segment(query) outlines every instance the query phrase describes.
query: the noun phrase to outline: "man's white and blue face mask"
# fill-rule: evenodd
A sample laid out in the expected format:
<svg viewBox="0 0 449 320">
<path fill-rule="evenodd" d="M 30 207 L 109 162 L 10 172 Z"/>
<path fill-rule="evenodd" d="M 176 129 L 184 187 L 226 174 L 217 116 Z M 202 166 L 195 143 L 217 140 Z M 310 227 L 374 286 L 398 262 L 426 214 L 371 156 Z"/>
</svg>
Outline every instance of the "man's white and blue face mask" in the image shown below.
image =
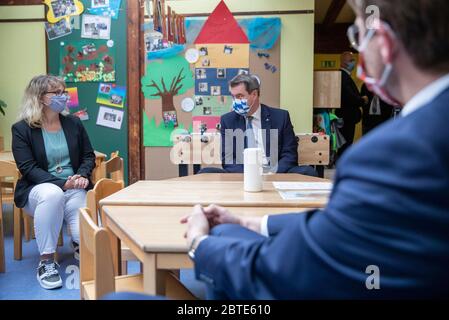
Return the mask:
<svg viewBox="0 0 449 320">
<path fill-rule="evenodd" d="M 235 112 L 240 115 L 242 116 L 246 116 L 251 108 L 248 104 L 248 100 L 246 99 L 233 99 L 233 103 L 232 107 L 234 111 Z"/>
</svg>

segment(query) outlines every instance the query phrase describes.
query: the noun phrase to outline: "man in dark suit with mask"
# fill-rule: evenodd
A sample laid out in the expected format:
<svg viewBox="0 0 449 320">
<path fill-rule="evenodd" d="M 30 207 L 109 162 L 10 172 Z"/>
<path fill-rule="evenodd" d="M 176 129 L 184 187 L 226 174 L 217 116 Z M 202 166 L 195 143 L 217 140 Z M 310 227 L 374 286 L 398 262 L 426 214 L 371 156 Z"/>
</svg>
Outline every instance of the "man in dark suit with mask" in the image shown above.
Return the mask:
<svg viewBox="0 0 449 320">
<path fill-rule="evenodd" d="M 220 123 L 222 168 L 204 168 L 199 173 L 243 173 L 243 149 L 248 148 L 261 148 L 263 152 L 263 165 L 272 172 L 279 173 L 295 173 L 313 176 L 317 176 L 316 171 L 310 166 L 298 166 L 298 143 L 293 128 L 288 111 L 277 108 L 272 108 L 260 103 L 260 85 L 259 80 L 255 75 L 239 74 L 230 81 L 230 91 L 233 98 L 233 111 L 222 115 Z"/>
<path fill-rule="evenodd" d="M 355 67 L 355 60 L 354 55 L 350 52 L 343 52 L 340 58 L 341 62 L 341 108 L 336 109 L 336 115 L 344 120 L 344 125 L 340 130 L 346 141 L 346 142 L 338 151 L 338 156 L 341 157 L 345 150 L 352 145 L 354 138 L 356 124 L 361 120 L 362 114 L 360 108 L 368 102 L 368 98 L 361 95 L 354 81 L 351 77 L 351 73 Z"/>
</svg>

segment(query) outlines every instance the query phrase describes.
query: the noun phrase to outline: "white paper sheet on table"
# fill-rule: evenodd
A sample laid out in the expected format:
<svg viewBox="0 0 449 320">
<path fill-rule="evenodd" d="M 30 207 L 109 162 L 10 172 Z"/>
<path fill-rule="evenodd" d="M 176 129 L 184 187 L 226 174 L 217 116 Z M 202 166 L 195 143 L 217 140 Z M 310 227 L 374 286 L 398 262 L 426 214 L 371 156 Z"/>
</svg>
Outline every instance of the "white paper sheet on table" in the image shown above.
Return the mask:
<svg viewBox="0 0 449 320">
<path fill-rule="evenodd" d="M 289 181 L 285 182 L 273 182 L 273 185 L 276 189 L 281 190 L 319 190 L 321 191 L 326 190 L 331 191 L 333 186 L 332 182 L 294 182 Z"/>
<path fill-rule="evenodd" d="M 291 200 L 312 201 L 318 201 L 323 199 L 324 198 L 328 198 L 330 194 L 330 190 L 319 190 L 321 191 L 316 190 L 306 191 L 291 190 L 287 191 L 278 191 L 281 196 L 284 200 Z"/>
</svg>

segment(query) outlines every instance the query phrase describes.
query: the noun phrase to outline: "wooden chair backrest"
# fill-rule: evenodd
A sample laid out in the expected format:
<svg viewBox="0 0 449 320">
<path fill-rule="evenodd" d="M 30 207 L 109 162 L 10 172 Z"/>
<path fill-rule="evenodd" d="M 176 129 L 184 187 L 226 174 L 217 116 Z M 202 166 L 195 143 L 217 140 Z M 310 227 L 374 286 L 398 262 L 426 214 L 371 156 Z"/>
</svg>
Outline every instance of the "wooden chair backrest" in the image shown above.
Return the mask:
<svg viewBox="0 0 449 320">
<path fill-rule="evenodd" d="M 176 135 L 173 137 L 174 145 L 171 151 L 171 161 L 175 164 L 198 164 L 202 166 L 221 166 L 222 163 L 221 158 L 221 136 L 219 132 L 202 135 L 198 134 L 188 135 Z"/>
<path fill-rule="evenodd" d="M 124 181 L 124 163 L 123 158 L 116 156 L 110 159 L 110 160 L 102 162 L 100 166 L 101 177 L 106 178 L 110 177 L 112 180 L 117 181 Z"/>
<path fill-rule="evenodd" d="M 91 218 L 91 214 L 88 208 L 80 208 L 80 279 L 81 283 L 94 280 L 95 294 L 95 299 L 99 299 L 104 295 L 108 293 L 115 292 L 115 280 L 112 254 L 109 237 L 107 230 L 103 228 L 98 227 Z"/>
<path fill-rule="evenodd" d="M 328 165 L 330 156 L 330 138 L 328 135 L 306 134 L 297 134 L 298 146 L 298 165 Z"/>
<path fill-rule="evenodd" d="M 124 185 L 122 180 L 117 182 L 106 178 L 102 178 L 95 184 L 94 188 L 88 191 L 87 196 L 87 206 L 90 210 L 92 219 L 98 226 L 98 220 L 99 212 L 98 214 L 99 206 L 99 201 L 104 198 L 123 189 Z M 104 221 L 102 214 L 100 212 L 101 221 Z"/>
<path fill-rule="evenodd" d="M 20 173 L 17 168 L 15 163 L 8 161 L 1 161 L 0 159 L 0 198 L 4 192 L 13 193 L 15 189 L 18 180 L 20 176 Z M 11 191 L 9 192 L 5 189 L 11 189 Z M 9 179 L 4 179 L 7 178 Z"/>
<path fill-rule="evenodd" d="M 0 160 L 0 177 L 5 178 L 5 177 L 9 177 L 13 179 L 16 183 L 19 178 L 20 173 L 19 172 L 17 168 L 15 163 L 8 161 L 6 161 Z"/>
</svg>

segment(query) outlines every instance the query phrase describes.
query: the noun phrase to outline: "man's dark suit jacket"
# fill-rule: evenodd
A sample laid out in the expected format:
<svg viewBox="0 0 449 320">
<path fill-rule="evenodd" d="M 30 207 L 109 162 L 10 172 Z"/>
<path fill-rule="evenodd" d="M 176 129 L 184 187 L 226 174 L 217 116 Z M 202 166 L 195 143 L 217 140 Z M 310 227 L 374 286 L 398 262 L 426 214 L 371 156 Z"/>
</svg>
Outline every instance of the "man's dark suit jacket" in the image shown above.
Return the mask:
<svg viewBox="0 0 449 320">
<path fill-rule="evenodd" d="M 199 244 L 195 252 L 195 266 L 197 278 L 206 280 L 213 288 L 224 291 L 230 299 L 301 299 L 402 298 L 449 297 L 449 125 L 449 88 L 430 103 L 404 117 L 388 121 L 377 128 L 346 152 L 338 163 L 334 186 L 328 205 L 325 209 L 296 214 L 276 215 L 268 217 L 268 231 L 271 237 L 254 240 L 243 240 L 238 238 L 210 236 Z M 376 266 L 379 272 L 379 289 L 369 289 L 375 282 Z"/>
<path fill-rule="evenodd" d="M 367 89 L 366 85 L 364 84 L 361 89 L 361 96 L 367 96 L 369 100 L 368 104 L 362 106 L 363 112 L 362 120 L 362 124 L 363 134 L 366 134 L 377 126 L 391 118 L 393 114 L 394 107 L 379 99 L 380 111 L 380 115 L 370 115 L 369 112 L 370 108 L 374 95 L 371 91 Z"/>
<path fill-rule="evenodd" d="M 44 183 L 52 183 L 58 186 L 62 189 L 66 181 L 55 176 L 48 172 L 48 162 L 46 154 L 42 132 L 41 128 L 32 128 L 23 120 L 16 123 L 12 126 L 12 149 L 15 161 L 22 176 L 18 182 L 15 191 L 14 199 L 17 207 L 22 208 L 26 205 L 30 191 L 36 185 Z M 90 180 L 90 177 L 95 166 L 95 155 L 87 134 L 79 118 L 71 115 L 65 116 L 60 115 L 61 125 L 67 141 L 71 164 L 74 172 Z M 87 189 L 93 188 L 91 181 Z"/>
<path fill-rule="evenodd" d="M 293 167 L 298 166 L 298 144 L 289 115 L 288 111 L 271 107 L 261 104 L 261 128 L 267 130 L 263 136 L 266 156 L 272 160 L 270 164 L 275 165 L 275 157 L 271 157 L 270 152 L 273 143 L 270 139 L 276 139 L 275 136 L 270 135 L 270 129 L 278 129 L 277 141 L 277 150 L 278 162 L 277 173 L 285 173 Z M 237 138 L 225 130 L 230 129 L 234 130 L 239 129 L 245 133 L 246 125 L 245 118 L 232 111 L 223 115 L 220 122 L 221 138 L 222 166 L 225 171 L 232 173 L 243 173 L 243 150 L 246 145 L 246 138 L 244 143 L 238 143 Z M 276 149 L 273 145 L 273 150 Z"/>
<path fill-rule="evenodd" d="M 341 70 L 342 79 L 341 90 L 341 108 L 337 108 L 335 112 L 337 116 L 344 119 L 345 125 L 354 125 L 360 121 L 362 114 L 360 108 L 364 105 L 364 101 L 353 79 L 345 71 Z"/>
</svg>

